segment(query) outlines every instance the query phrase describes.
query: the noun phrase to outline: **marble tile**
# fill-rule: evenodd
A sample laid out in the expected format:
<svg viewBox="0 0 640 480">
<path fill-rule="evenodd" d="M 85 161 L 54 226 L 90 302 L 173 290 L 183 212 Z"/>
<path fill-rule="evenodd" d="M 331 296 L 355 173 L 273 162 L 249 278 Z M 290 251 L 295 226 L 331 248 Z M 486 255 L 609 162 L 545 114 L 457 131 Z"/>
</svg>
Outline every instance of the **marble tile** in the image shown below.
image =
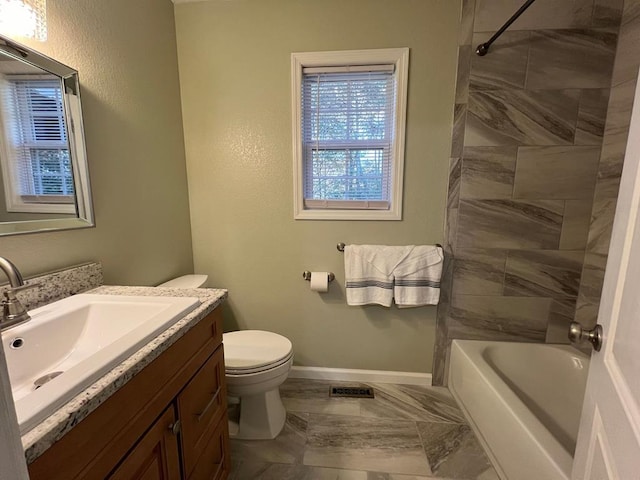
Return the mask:
<svg viewBox="0 0 640 480">
<path fill-rule="evenodd" d="M 585 27 L 592 26 L 593 12 L 594 4 L 595 0 L 575 0 L 573 8 L 574 15 L 573 22 L 575 27 Z M 607 25 L 600 25 L 603 26 L 609 26 Z"/>
<path fill-rule="evenodd" d="M 458 45 L 471 45 L 473 30 L 473 26 L 475 14 L 475 0 L 462 0 L 461 18 L 460 23 L 459 32 Z"/>
<path fill-rule="evenodd" d="M 460 193 L 461 197 L 467 199 L 473 198 L 486 199 L 511 198 L 513 191 L 513 186 L 516 162 L 517 147 L 513 146 L 505 147 L 468 147 L 463 150 Z"/>
<path fill-rule="evenodd" d="M 624 154 L 626 147 L 628 136 L 632 108 L 635 95 L 636 81 L 631 80 L 616 86 L 611 89 L 603 143 L 610 155 L 615 155 Z"/>
<path fill-rule="evenodd" d="M 624 0 L 594 0 L 592 19 L 592 24 L 595 26 L 619 26 L 621 22 L 622 17 Z"/>
<path fill-rule="evenodd" d="M 567 344 L 570 343 L 568 338 L 569 324 L 574 321 L 576 310 L 576 298 L 568 298 L 558 300 L 554 299 L 551 305 L 548 320 L 545 343 Z"/>
<path fill-rule="evenodd" d="M 456 104 L 454 107 L 454 115 L 452 133 L 452 138 L 451 157 L 461 157 L 464 146 L 464 142 L 468 107 L 466 104 Z"/>
<path fill-rule="evenodd" d="M 430 475 L 430 469 L 414 422 L 405 420 L 317 415 L 311 414 L 309 418 L 309 426 L 307 432 L 307 444 L 304 456 L 304 465 L 324 467 L 337 467 L 356 470 L 364 470 L 411 475 Z"/>
<path fill-rule="evenodd" d="M 640 43 L 640 13 L 636 13 L 636 15 L 628 17 L 620 27 L 618 44 L 616 57 L 613 70 L 612 86 L 616 86 L 629 81 L 636 79 L 638 75 L 638 69 L 640 66 L 640 59 L 637 54 L 637 47 Z"/>
<path fill-rule="evenodd" d="M 432 381 L 432 385 L 437 386 L 445 386 L 447 382 L 448 371 L 446 361 L 450 354 L 450 344 L 441 345 L 437 341 L 434 350 Z"/>
<path fill-rule="evenodd" d="M 499 479 L 473 432 L 468 425 L 442 424 L 418 422 L 418 429 L 424 445 L 424 449 L 430 464 L 433 474 L 439 477 L 449 477 L 459 479 Z"/>
<path fill-rule="evenodd" d="M 460 186 L 462 171 L 462 159 L 458 157 L 456 158 L 451 158 L 449 166 L 449 174 L 447 198 L 447 209 L 458 208 L 460 193 Z"/>
<path fill-rule="evenodd" d="M 571 30 L 548 30 L 532 32 L 526 86 L 529 89 L 609 88 L 615 55 L 617 35 L 613 29 L 573 29 Z"/>
<path fill-rule="evenodd" d="M 606 256 L 608 253 L 612 230 L 617 198 L 594 198 L 589 235 L 587 243 L 587 252 L 594 253 Z"/>
<path fill-rule="evenodd" d="M 383 473 L 320 467 L 314 467 L 297 464 L 292 465 L 249 462 L 241 462 L 232 472 L 229 480 L 428 480 L 434 478 L 421 476 Z"/>
<path fill-rule="evenodd" d="M 600 156 L 600 147 L 582 146 L 552 147 L 522 147 L 518 149 L 518 153 L 513 192 L 513 197 L 517 199 L 590 199 L 593 195 Z"/>
<path fill-rule="evenodd" d="M 596 184 L 596 198 L 617 198 L 629 131 L 631 115 L 631 109 L 635 93 L 635 80 L 612 87 L 609 104 L 598 174 L 598 180 Z"/>
<path fill-rule="evenodd" d="M 369 384 L 375 389 L 375 399 L 361 399 L 361 415 L 365 417 L 397 419 L 406 419 L 433 422 L 458 423 L 464 423 L 466 419 L 447 388 L 440 387 L 424 387 L 409 385 L 374 384 Z"/>
<path fill-rule="evenodd" d="M 445 253 L 451 255 L 456 249 L 457 230 L 460 183 L 461 171 L 462 163 L 461 158 L 451 158 L 449 165 L 449 172 L 447 196 L 447 208 L 445 214 L 445 239 L 444 243 Z M 443 273 L 443 278 L 446 278 Z"/>
<path fill-rule="evenodd" d="M 450 338 L 460 338 L 490 340 L 525 341 L 543 341 L 546 334 L 547 319 L 552 301 L 552 298 L 519 297 L 489 296 L 455 295 L 453 299 L 449 317 L 447 324 Z"/>
<path fill-rule="evenodd" d="M 235 461 L 242 461 L 278 463 L 290 464 L 297 463 L 302 463 L 304 453 L 307 440 L 308 421 L 309 415 L 290 412 L 287 415 L 286 422 L 282 432 L 274 440 L 243 440 L 233 439 L 230 441 L 232 458 Z"/>
<path fill-rule="evenodd" d="M 466 45 L 458 47 L 458 58 L 456 83 L 455 104 L 465 104 L 468 102 L 469 88 L 469 81 L 472 52 L 471 45 Z"/>
<path fill-rule="evenodd" d="M 638 17 L 640 17 L 640 0 L 624 0 L 623 12 L 622 17 L 622 24 L 624 24 L 633 21 Z"/>
<path fill-rule="evenodd" d="M 522 250 L 514 250 L 509 252 L 506 262 L 504 284 L 504 295 L 509 296 L 558 297 L 572 296 L 576 298 L 578 294 L 584 251 Z"/>
<path fill-rule="evenodd" d="M 547 331 L 544 343 L 561 344 L 569 344 L 570 342 L 568 336 L 569 327 L 569 323 L 562 321 L 558 321 L 550 319 L 548 324 Z"/>
<path fill-rule="evenodd" d="M 446 300 L 439 303 L 436 314 L 435 343 L 434 348 L 432 374 L 432 385 L 437 386 L 443 386 L 446 382 L 447 371 L 446 368 L 446 360 L 449 355 L 450 340 L 448 331 L 447 322 L 451 305 L 451 292 L 449 291 L 446 296 Z M 451 290 L 450 285 L 447 289 Z"/>
<path fill-rule="evenodd" d="M 583 250 L 586 246 L 589 232 L 592 206 L 588 199 L 580 200 L 566 200 L 559 248 L 562 250 Z"/>
<path fill-rule="evenodd" d="M 529 54 L 529 44 L 530 32 L 524 31 L 507 31 L 501 35 L 490 48 L 490 53 L 484 56 L 479 56 L 474 53 L 471 57 L 470 90 L 480 90 L 500 88 L 524 88 L 527 74 L 527 61 Z M 476 46 L 488 40 L 493 32 L 474 33 L 472 43 Z"/>
<path fill-rule="evenodd" d="M 607 259 L 607 255 L 588 252 L 585 255 L 580 287 L 580 299 L 589 298 L 600 298 L 602 290 Z"/>
<path fill-rule="evenodd" d="M 588 10 L 591 2 L 583 0 L 537 0 L 528 10 L 518 18 L 510 28 L 516 30 L 558 29 L 585 26 L 589 26 L 591 19 Z M 476 15 L 474 27 L 474 31 L 495 31 L 501 27 L 524 3 L 520 0 L 476 0 Z"/>
<path fill-rule="evenodd" d="M 578 303 L 576 309 L 575 321 L 580 323 L 585 328 L 592 328 L 597 324 L 597 320 L 600 302 L 600 298 L 581 298 L 578 299 Z"/>
<path fill-rule="evenodd" d="M 564 201 L 526 201 L 504 200 L 460 200 L 457 248 L 526 248 L 557 249 L 559 245 L 564 207 Z"/>
<path fill-rule="evenodd" d="M 609 89 L 586 89 L 581 91 L 580 96 L 578 116 L 574 145 L 602 145 L 609 98 Z"/>
<path fill-rule="evenodd" d="M 453 273 L 453 294 L 482 295 L 501 295 L 504 288 L 504 279 L 507 250 L 466 248 L 457 250 L 454 262 Z"/>
<path fill-rule="evenodd" d="M 601 159 L 599 167 L 598 177 L 594 194 L 594 199 L 599 199 L 608 198 L 612 199 L 618 197 L 619 190 L 623 168 L 624 158 L 616 158 L 608 157 L 605 159 Z"/>
<path fill-rule="evenodd" d="M 338 384 L 342 382 L 317 381 L 311 382 L 304 379 L 297 379 L 289 378 L 280 388 L 281 398 L 285 407 L 288 412 L 329 414 L 336 415 L 345 415 L 356 416 L 360 415 L 360 403 L 358 399 L 352 398 L 341 398 L 329 396 L 331 385 Z"/>
<path fill-rule="evenodd" d="M 444 247 L 445 255 L 455 255 L 457 248 L 457 229 L 459 214 L 459 210 L 457 207 L 448 209 L 445 214 L 445 243 Z M 442 291 L 443 287 L 441 282 L 441 302 L 442 300 Z"/>
<path fill-rule="evenodd" d="M 534 145 L 569 145 L 574 143 L 575 132 L 578 114 L 579 90 L 555 90 L 533 91 L 506 89 L 470 91 L 465 138 L 465 146 Z"/>
</svg>

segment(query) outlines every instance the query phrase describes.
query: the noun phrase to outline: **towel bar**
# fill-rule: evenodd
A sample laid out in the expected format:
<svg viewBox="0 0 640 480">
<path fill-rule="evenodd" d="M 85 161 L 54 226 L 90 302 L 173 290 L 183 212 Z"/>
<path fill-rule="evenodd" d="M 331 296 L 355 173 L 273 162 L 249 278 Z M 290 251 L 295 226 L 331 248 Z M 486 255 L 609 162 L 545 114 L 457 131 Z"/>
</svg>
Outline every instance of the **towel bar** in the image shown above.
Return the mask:
<svg viewBox="0 0 640 480">
<path fill-rule="evenodd" d="M 346 246 L 345 243 L 344 243 L 341 242 L 337 244 L 337 250 L 343 253 Z M 438 243 L 437 243 L 434 245 L 440 248 L 443 249 L 442 245 Z"/>
</svg>

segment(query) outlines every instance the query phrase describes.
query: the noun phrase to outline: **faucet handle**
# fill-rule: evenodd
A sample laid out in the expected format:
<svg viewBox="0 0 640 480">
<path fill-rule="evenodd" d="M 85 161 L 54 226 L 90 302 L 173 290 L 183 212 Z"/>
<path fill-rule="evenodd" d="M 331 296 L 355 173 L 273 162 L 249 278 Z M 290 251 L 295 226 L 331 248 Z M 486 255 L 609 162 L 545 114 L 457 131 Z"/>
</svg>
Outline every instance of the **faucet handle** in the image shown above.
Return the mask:
<svg viewBox="0 0 640 480">
<path fill-rule="evenodd" d="M 2 311 L 0 322 L 0 330 L 4 330 L 29 320 L 31 318 L 25 307 L 15 295 L 16 291 L 24 290 L 35 286 L 37 285 L 32 284 L 30 285 L 25 285 L 15 288 L 9 288 L 3 292 L 4 298 L 5 298 L 0 304 Z"/>
</svg>

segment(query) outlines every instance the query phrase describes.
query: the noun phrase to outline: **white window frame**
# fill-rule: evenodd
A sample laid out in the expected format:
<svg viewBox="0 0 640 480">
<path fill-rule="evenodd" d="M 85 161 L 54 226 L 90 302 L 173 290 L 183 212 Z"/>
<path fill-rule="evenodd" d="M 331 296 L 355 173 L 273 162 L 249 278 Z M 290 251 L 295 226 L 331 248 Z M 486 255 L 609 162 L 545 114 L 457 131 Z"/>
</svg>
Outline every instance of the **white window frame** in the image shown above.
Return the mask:
<svg viewBox="0 0 640 480">
<path fill-rule="evenodd" d="M 403 48 L 314 52 L 300 52 L 291 54 L 292 128 L 293 133 L 294 219 L 299 220 L 313 219 L 318 220 L 402 220 L 403 181 L 408 73 L 409 48 Z M 395 135 L 392 148 L 391 183 L 390 205 L 388 209 L 353 209 L 307 208 L 304 203 L 304 153 L 302 137 L 302 91 L 303 71 L 304 67 L 319 67 L 369 65 L 388 65 L 395 64 L 396 88 Z"/>
<path fill-rule="evenodd" d="M 14 157 L 11 153 L 9 127 L 5 122 L 3 113 L 0 108 L 0 166 L 3 181 L 6 211 L 12 213 L 72 214 L 76 214 L 75 195 L 29 195 L 20 193 L 20 184 L 18 168 Z M 8 76 L 0 78 L 0 82 L 9 82 L 6 78 L 23 79 L 40 79 L 51 80 L 51 76 L 30 75 Z M 63 109 L 66 107 L 63 101 Z M 74 189 L 77 188 L 74 181 Z M 4 86 L 3 88 L 13 88 Z"/>
</svg>

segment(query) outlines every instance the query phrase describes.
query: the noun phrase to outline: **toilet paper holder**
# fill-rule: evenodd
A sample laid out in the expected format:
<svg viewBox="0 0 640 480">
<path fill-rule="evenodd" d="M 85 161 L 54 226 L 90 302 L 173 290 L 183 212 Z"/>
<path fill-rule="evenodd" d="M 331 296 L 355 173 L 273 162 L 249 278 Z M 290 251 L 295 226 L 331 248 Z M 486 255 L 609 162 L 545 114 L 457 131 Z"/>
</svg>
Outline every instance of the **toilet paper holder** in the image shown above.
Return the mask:
<svg viewBox="0 0 640 480">
<path fill-rule="evenodd" d="M 310 281 L 311 279 L 311 271 L 304 271 L 303 274 L 303 279 L 307 281 Z M 328 275 L 328 282 L 332 282 L 335 278 L 335 275 L 331 272 L 329 272 Z"/>
</svg>

